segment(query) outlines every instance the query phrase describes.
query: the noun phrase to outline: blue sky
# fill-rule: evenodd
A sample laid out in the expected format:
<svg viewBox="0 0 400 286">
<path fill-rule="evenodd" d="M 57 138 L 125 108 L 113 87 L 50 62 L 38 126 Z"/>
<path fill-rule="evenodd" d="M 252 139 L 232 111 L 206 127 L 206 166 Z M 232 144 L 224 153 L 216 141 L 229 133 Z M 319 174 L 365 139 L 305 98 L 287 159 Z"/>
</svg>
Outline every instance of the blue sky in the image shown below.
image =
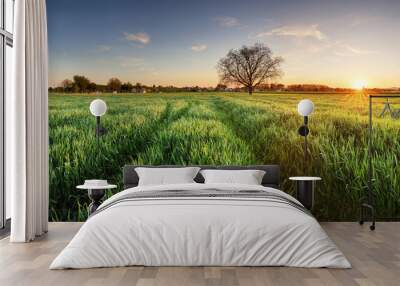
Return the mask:
<svg viewBox="0 0 400 286">
<path fill-rule="evenodd" d="M 276 55 L 282 56 L 285 60 L 283 67 L 284 75 L 279 81 L 285 83 L 319 83 L 335 86 L 352 87 L 356 81 L 365 81 L 368 86 L 379 86 L 383 87 L 400 86 L 400 40 L 398 36 L 400 29 L 400 1 L 374 1 L 364 0 L 332 1 L 271 1 L 267 0 L 231 1 L 222 0 L 188 1 L 84 0 L 47 0 L 50 63 L 50 85 L 54 86 L 76 74 L 84 74 L 97 83 L 106 83 L 110 77 L 118 77 L 122 80 L 147 84 L 159 84 L 215 86 L 219 80 L 215 67 L 218 60 L 232 48 L 239 48 L 242 44 L 266 43 Z"/>
</svg>

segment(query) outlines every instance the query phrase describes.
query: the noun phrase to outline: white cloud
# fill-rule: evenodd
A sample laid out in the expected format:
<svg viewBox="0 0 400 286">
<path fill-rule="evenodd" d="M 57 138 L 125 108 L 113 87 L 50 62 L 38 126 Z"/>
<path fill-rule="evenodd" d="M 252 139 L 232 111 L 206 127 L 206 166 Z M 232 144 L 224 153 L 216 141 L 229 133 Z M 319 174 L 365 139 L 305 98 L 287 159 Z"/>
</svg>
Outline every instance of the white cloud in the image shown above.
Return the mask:
<svg viewBox="0 0 400 286">
<path fill-rule="evenodd" d="M 344 48 L 351 52 L 355 54 L 365 55 L 366 54 L 374 54 L 378 52 L 370 50 L 365 50 L 358 48 L 353 47 L 349 45 L 343 45 Z"/>
<path fill-rule="evenodd" d="M 312 54 L 324 53 L 329 53 L 337 56 L 346 57 L 364 56 L 378 53 L 378 51 L 364 49 L 352 46 L 352 45 L 338 41 L 334 41 L 327 39 L 324 40 L 311 42 L 307 41 L 299 41 L 295 42 L 295 50 L 301 50 L 302 52 L 306 52 Z"/>
<path fill-rule="evenodd" d="M 335 45 L 336 47 L 334 54 L 340 56 L 345 56 L 364 55 L 376 54 L 378 53 L 377 51 L 361 49 L 362 48 L 356 48 L 352 46 L 347 44 L 338 43 Z"/>
<path fill-rule="evenodd" d="M 203 44 L 199 44 L 201 45 L 193 45 L 191 48 L 192 51 L 199 52 L 205 51 L 207 49 L 207 45 Z"/>
<path fill-rule="evenodd" d="M 129 41 L 137 42 L 145 45 L 149 43 L 150 41 L 150 37 L 148 34 L 143 32 L 137 33 L 136 34 L 124 32 L 124 38 Z"/>
<path fill-rule="evenodd" d="M 316 24 L 312 24 L 314 25 L 292 25 L 282 26 L 278 28 L 273 29 L 270 31 L 258 34 L 257 36 L 259 37 L 270 36 L 286 36 L 304 38 L 314 38 L 318 40 L 322 40 L 326 39 L 326 35 L 320 31 L 318 25 Z"/>
<path fill-rule="evenodd" d="M 99 52 L 106 52 L 111 51 L 112 47 L 111 46 L 103 45 L 97 45 L 96 47 L 96 51 Z"/>
<path fill-rule="evenodd" d="M 223 27 L 232 27 L 239 26 L 240 24 L 239 20 L 237 18 L 231 17 L 225 16 L 227 17 L 218 17 L 215 19 L 218 24 Z"/>
</svg>

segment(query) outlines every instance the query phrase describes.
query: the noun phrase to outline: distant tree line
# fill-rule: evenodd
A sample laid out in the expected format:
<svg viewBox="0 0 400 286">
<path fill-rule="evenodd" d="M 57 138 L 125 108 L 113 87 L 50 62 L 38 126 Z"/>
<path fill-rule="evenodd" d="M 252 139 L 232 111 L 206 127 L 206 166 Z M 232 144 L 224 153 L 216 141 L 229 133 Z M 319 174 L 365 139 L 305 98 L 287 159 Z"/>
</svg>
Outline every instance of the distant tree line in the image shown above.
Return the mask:
<svg viewBox="0 0 400 286">
<path fill-rule="evenodd" d="M 139 83 L 133 84 L 129 82 L 124 83 L 119 79 L 114 77 L 109 79 L 108 83 L 106 85 L 100 84 L 93 82 L 86 77 L 82 75 L 75 75 L 72 80 L 66 79 L 61 82 L 59 86 L 55 87 L 50 87 L 49 90 L 50 92 L 73 93 L 87 93 L 118 92 L 127 92 L 125 93 L 134 92 L 143 92 L 147 87 Z"/>
<path fill-rule="evenodd" d="M 348 88 L 336 88 L 330 87 L 326 85 L 314 84 L 291 84 L 293 85 L 289 85 L 285 88 L 284 89 L 288 91 L 292 91 L 297 92 L 295 91 L 304 92 L 349 92 L 353 91 L 352 89 Z"/>
<path fill-rule="evenodd" d="M 91 81 L 86 77 L 81 75 L 75 75 L 72 80 L 66 79 L 61 82 L 59 86 L 49 88 L 49 92 L 64 93 L 144 93 L 153 92 L 157 93 L 162 92 L 209 92 L 213 91 L 222 92 L 248 92 L 248 87 L 244 86 L 239 86 L 233 87 L 221 83 L 214 87 L 209 87 L 191 86 L 183 87 L 154 85 L 150 86 L 139 83 L 123 82 L 119 79 L 114 77 L 109 79 L 106 85 L 102 84 L 98 84 Z M 334 88 L 326 85 L 314 84 L 294 84 L 286 85 L 279 83 L 263 83 L 254 88 L 253 92 L 320 92 L 324 93 L 335 92 L 351 92 L 355 90 L 348 88 Z M 369 92 L 380 92 L 384 89 L 368 89 Z"/>
<path fill-rule="evenodd" d="M 115 77 L 109 79 L 106 85 L 93 82 L 86 77 L 82 75 L 76 75 L 71 79 L 66 79 L 61 82 L 58 87 L 49 87 L 49 92 L 66 93 L 103 93 L 107 92 L 116 93 L 135 93 L 158 92 L 199 92 L 214 91 L 221 88 L 220 84 L 217 88 L 211 87 L 207 87 L 193 86 L 183 87 L 167 86 L 155 85 L 149 86 L 139 83 L 133 84 L 130 82 L 123 82 L 119 79 Z M 222 88 L 226 90 L 226 86 Z"/>
<path fill-rule="evenodd" d="M 323 93 L 336 92 L 351 92 L 355 90 L 348 88 L 336 88 L 330 87 L 326 85 L 314 84 L 295 84 L 285 85 L 281 83 L 264 83 L 266 84 L 261 84 L 254 88 L 253 92 L 319 92 Z M 215 90 L 226 90 L 233 91 L 248 92 L 248 87 L 227 88 L 225 85 L 221 87 L 220 83 Z"/>
</svg>

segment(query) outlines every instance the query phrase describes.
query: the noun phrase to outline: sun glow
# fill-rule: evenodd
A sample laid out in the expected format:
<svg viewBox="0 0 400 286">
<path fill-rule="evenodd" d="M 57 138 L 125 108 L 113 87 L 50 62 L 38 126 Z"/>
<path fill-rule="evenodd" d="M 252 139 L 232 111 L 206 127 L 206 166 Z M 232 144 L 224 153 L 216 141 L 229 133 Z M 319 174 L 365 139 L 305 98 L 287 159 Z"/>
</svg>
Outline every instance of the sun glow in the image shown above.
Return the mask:
<svg viewBox="0 0 400 286">
<path fill-rule="evenodd" d="M 357 90 L 362 90 L 367 86 L 367 82 L 368 81 L 364 80 L 359 79 L 359 80 L 354 81 L 352 85 L 353 88 Z"/>
</svg>

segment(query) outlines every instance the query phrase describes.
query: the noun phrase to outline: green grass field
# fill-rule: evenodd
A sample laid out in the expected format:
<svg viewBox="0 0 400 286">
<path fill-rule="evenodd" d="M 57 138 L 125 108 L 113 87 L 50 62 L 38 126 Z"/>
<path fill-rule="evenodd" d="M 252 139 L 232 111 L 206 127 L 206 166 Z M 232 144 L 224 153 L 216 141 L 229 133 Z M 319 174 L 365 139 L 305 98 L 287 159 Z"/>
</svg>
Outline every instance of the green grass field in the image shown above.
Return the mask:
<svg viewBox="0 0 400 286">
<path fill-rule="evenodd" d="M 89 111 L 89 104 L 96 96 L 51 94 L 49 99 L 50 165 L 50 219 L 54 221 L 65 220 L 86 220 L 86 207 L 89 202 L 86 192 L 76 190 L 75 186 L 90 178 L 103 178 L 119 185 L 121 191 L 122 167 L 126 164 L 236 164 L 240 165 L 255 164 L 280 164 L 282 171 L 282 190 L 293 194 L 294 188 L 288 177 L 303 174 L 303 139 L 296 133 L 303 120 L 297 113 L 297 104 L 301 98 L 309 98 L 315 103 L 316 109 L 310 119 L 310 165 L 306 174 L 320 176 L 324 179 L 318 186 L 314 213 L 320 220 L 356 219 L 358 215 L 358 203 L 367 183 L 367 127 L 368 103 L 367 98 L 361 94 L 256 94 L 252 96 L 234 93 L 178 93 L 173 94 L 117 95 L 100 95 L 107 102 L 108 110 L 101 122 L 109 131 L 101 140 L 101 154 L 97 156 L 95 134 L 94 136 L 95 120 Z M 400 168 L 398 161 L 400 155 L 399 132 L 400 120 L 387 119 L 375 119 L 374 158 L 374 189 L 379 217 L 392 217 L 400 215 Z M 383 107 L 383 103 L 376 103 L 375 108 L 377 114 Z"/>
</svg>

